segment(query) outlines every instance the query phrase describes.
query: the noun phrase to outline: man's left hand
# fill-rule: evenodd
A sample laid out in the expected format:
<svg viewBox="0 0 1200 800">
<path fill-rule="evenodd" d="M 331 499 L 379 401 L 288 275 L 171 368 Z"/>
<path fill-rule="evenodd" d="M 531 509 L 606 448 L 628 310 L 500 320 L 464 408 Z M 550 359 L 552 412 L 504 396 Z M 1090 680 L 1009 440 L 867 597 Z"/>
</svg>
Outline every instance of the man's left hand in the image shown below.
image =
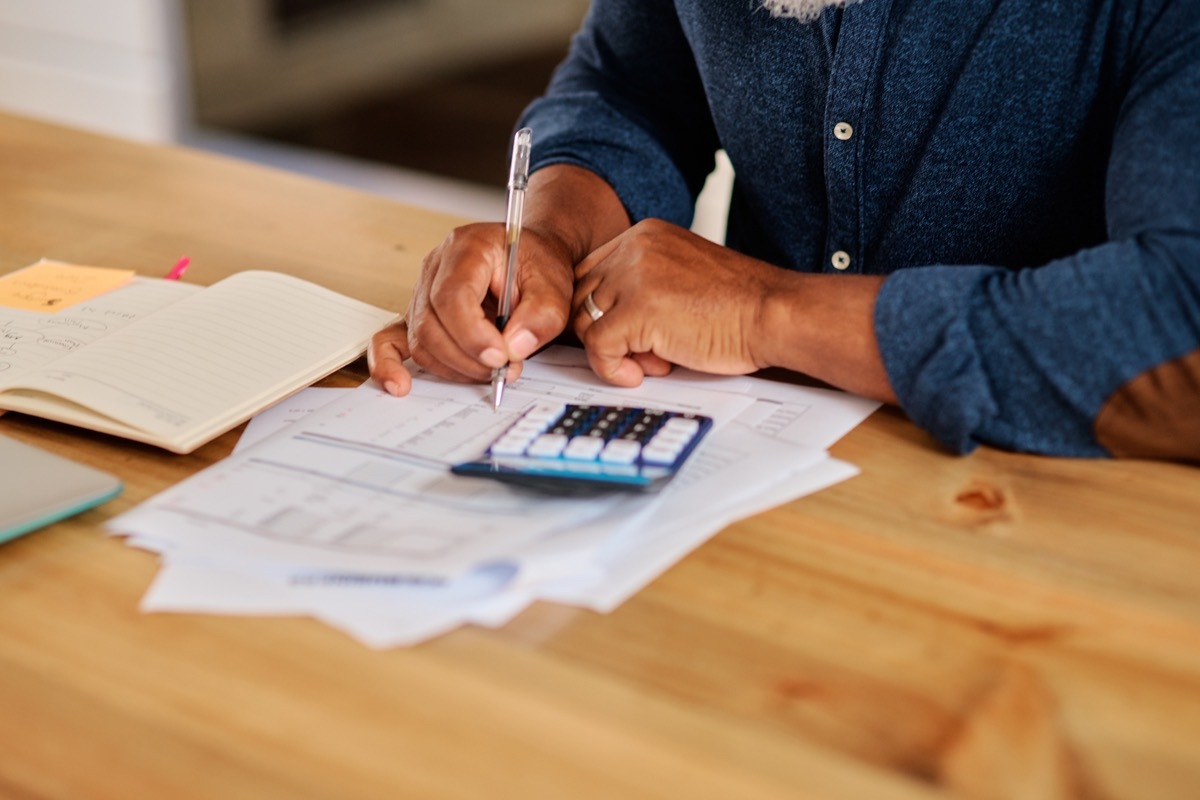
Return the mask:
<svg viewBox="0 0 1200 800">
<path fill-rule="evenodd" d="M 794 290 L 795 274 L 748 257 L 662 220 L 644 220 L 597 249 L 577 266 L 572 318 L 575 331 L 586 348 L 591 366 L 600 377 L 619 386 L 637 386 L 645 375 L 664 375 L 673 364 L 715 374 L 745 374 L 770 365 L 770 355 L 783 332 L 768 330 L 765 318 L 769 299 Z M 584 304 L 589 294 L 595 307 L 591 312 Z"/>
</svg>

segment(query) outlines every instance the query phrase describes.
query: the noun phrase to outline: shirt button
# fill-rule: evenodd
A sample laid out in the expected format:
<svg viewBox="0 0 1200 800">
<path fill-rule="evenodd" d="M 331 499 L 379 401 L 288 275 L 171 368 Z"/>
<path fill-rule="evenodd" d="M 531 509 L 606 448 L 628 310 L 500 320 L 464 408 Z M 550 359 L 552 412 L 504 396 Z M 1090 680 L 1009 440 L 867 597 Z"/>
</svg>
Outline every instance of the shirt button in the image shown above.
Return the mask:
<svg viewBox="0 0 1200 800">
<path fill-rule="evenodd" d="M 853 135 L 853 128 L 848 122 L 838 122 L 833 129 L 834 136 L 839 140 L 844 141 L 849 140 Z"/>
<path fill-rule="evenodd" d="M 832 266 L 836 269 L 840 271 L 846 270 L 849 266 L 851 262 L 849 254 L 844 251 L 840 250 L 833 253 L 831 259 Z"/>
</svg>

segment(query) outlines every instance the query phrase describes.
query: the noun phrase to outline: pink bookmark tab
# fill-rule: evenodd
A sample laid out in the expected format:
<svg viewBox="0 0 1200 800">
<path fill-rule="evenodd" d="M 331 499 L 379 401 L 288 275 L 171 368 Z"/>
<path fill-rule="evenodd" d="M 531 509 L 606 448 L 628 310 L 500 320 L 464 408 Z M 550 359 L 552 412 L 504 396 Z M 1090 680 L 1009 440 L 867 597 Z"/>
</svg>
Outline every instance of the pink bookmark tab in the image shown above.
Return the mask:
<svg viewBox="0 0 1200 800">
<path fill-rule="evenodd" d="M 190 258 L 183 255 L 165 276 L 165 280 L 178 280 L 184 275 L 190 263 Z"/>
</svg>

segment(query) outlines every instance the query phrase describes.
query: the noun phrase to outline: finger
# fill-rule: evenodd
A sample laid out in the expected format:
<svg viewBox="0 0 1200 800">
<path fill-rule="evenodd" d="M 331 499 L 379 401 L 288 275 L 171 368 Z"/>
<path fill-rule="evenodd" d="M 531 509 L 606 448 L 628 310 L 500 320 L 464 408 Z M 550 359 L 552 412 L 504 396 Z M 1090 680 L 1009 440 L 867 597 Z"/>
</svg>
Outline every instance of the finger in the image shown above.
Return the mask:
<svg viewBox="0 0 1200 800">
<path fill-rule="evenodd" d="M 462 352 L 445 331 L 441 329 L 442 323 L 430 301 L 431 287 L 439 274 L 456 268 L 445 259 L 446 245 L 455 238 L 457 231 L 426 256 L 423 262 L 421 274 L 411 296 L 405 319 L 407 333 L 406 352 L 421 368 L 446 379 L 463 382 L 481 379 L 464 373 L 479 369 L 473 358 Z"/>
<path fill-rule="evenodd" d="M 576 282 L 572 299 L 572 329 L 581 342 L 586 331 L 602 317 L 615 308 L 620 300 L 614 296 L 610 297 L 606 287 L 600 282 L 600 272 L 592 271 L 588 276 Z M 593 311 L 588 306 L 587 299 L 589 295 L 599 316 L 593 316 Z"/>
<path fill-rule="evenodd" d="M 645 349 L 637 346 L 628 326 L 630 316 L 619 309 L 609 309 L 599 320 L 592 320 L 587 311 L 581 309 L 576 316 L 575 325 L 586 351 L 589 363 L 595 373 L 604 380 L 617 386 L 632 387 L 640 385 L 646 373 L 641 363 L 629 354 Z"/>
<path fill-rule="evenodd" d="M 569 265 L 553 265 L 542 262 L 528 261 L 523 264 L 514 298 L 512 313 L 504 332 L 507 361 L 520 362 L 565 331 L 570 316 L 573 284 L 573 275 Z"/>
<path fill-rule="evenodd" d="M 475 334 L 499 338 L 499 333 L 485 312 L 482 303 L 486 299 L 489 280 L 484 252 L 488 249 L 489 225 L 474 225 L 456 229 L 424 260 L 420 281 L 413 294 L 407 316 L 409 352 L 418 365 L 443 378 L 463 382 L 488 380 L 491 367 L 480 363 L 480 352 L 475 349 L 466 350 L 455 335 L 455 326 L 481 326 L 484 332 Z M 447 309 L 459 321 L 448 323 L 443 315 Z"/>
<path fill-rule="evenodd" d="M 446 330 L 436 311 L 430 302 L 428 285 L 438 270 L 437 261 L 439 251 L 435 251 L 428 259 L 422 282 L 414 292 L 406 315 L 407 329 L 407 353 L 419 366 L 437 376 L 457 382 L 475 382 L 486 380 L 490 374 L 486 367 L 482 367 L 476 358 L 462 350 Z"/>
<path fill-rule="evenodd" d="M 477 356 L 463 351 L 431 307 L 427 306 L 421 311 L 419 324 L 410 324 L 408 346 L 412 359 L 423 368 L 440 377 L 457 382 L 476 382 L 487 381 L 490 377 L 492 368 L 480 362 Z"/>
<path fill-rule="evenodd" d="M 590 354 L 595 350 L 599 359 L 605 356 L 596 348 L 602 348 L 605 339 L 585 335 L 586 330 L 607 318 L 607 336 L 612 338 L 612 330 L 624 324 L 624 314 L 609 315 L 609 311 L 604 310 L 609 301 L 605 300 L 599 284 L 594 290 L 587 287 L 595 280 L 585 280 L 577 289 L 576 295 L 580 298 L 577 305 L 573 327 Z M 670 373 L 675 365 L 652 352 L 625 351 L 626 358 L 635 362 L 640 373 L 624 363 L 614 366 L 616 360 L 598 361 L 592 365 L 598 375 L 621 385 L 638 385 L 644 376 L 662 377 Z M 590 294 L 601 318 L 593 318 L 584 300 Z M 632 350 L 632 345 L 627 337 L 616 337 L 623 342 Z M 614 357 L 621 345 L 615 345 L 611 353 Z M 619 303 L 614 301 L 612 311 Z M 597 301 L 596 294 L 602 295 Z"/>
<path fill-rule="evenodd" d="M 602 299 L 597 297 L 603 270 L 599 269 L 614 252 L 618 245 L 620 236 L 602 245 L 591 253 L 574 268 L 575 275 L 574 288 L 571 306 L 574 333 L 582 340 L 584 331 L 595 321 L 590 311 L 585 308 L 585 299 L 591 294 L 593 302 L 602 314 L 611 306 L 612 300 L 605 295 Z"/>
<path fill-rule="evenodd" d="M 589 342 L 584 344 L 590 366 L 598 377 L 614 385 L 629 388 L 639 386 L 645 375 L 641 365 L 636 359 L 629 356 L 627 350 L 598 347 Z"/>
<path fill-rule="evenodd" d="M 618 236 L 605 243 L 592 252 L 575 267 L 575 279 L 577 284 L 589 275 L 593 270 L 607 259 L 623 241 L 622 237 Z"/>
<path fill-rule="evenodd" d="M 425 345 L 452 369 L 463 374 L 479 374 L 481 364 L 485 377 L 490 369 L 502 366 L 507 362 L 506 344 L 492 319 L 485 313 L 484 304 L 499 272 L 502 276 L 505 267 L 503 227 L 495 225 L 475 225 L 454 231 L 444 244 L 441 254 L 442 266 L 434 276 L 429 287 L 427 311 L 433 312 L 426 324 L 436 324 L 440 329 L 435 336 L 423 330 L 418 332 L 426 339 Z M 469 366 L 465 361 L 474 361 L 474 367 Z"/>
<path fill-rule="evenodd" d="M 644 375 L 652 377 L 663 377 L 669 374 L 672 370 L 674 366 L 672 363 L 651 352 L 633 353 L 628 356 L 637 362 Z"/>
<path fill-rule="evenodd" d="M 407 325 L 403 319 L 375 333 L 369 344 L 367 354 L 370 374 L 388 393 L 397 396 L 404 396 L 411 390 L 412 378 L 403 362 L 409 357 Z"/>
</svg>

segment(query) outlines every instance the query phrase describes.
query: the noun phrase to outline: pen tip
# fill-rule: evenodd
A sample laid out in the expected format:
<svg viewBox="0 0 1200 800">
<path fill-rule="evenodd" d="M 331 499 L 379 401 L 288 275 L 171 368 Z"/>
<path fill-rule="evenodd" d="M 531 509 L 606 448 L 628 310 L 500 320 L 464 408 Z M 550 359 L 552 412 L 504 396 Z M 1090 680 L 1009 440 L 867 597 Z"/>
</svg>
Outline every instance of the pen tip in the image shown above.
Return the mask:
<svg viewBox="0 0 1200 800">
<path fill-rule="evenodd" d="M 493 382 L 492 388 L 493 392 L 492 401 L 493 399 L 493 412 L 497 412 L 501 404 L 504 388 L 504 381 L 501 379 Z"/>
</svg>

